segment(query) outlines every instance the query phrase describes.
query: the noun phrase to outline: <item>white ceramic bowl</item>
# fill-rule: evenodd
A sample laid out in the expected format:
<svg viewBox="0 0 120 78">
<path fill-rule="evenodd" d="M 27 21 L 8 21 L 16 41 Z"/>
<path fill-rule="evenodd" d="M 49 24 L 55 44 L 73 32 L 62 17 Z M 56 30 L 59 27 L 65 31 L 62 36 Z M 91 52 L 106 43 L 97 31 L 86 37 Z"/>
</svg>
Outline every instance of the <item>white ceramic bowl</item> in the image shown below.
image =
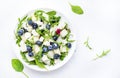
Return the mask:
<svg viewBox="0 0 120 78">
<path fill-rule="evenodd" d="M 47 70 L 45 69 L 43 69 L 39 67 L 36 65 L 30 65 L 23 60 L 21 54 L 20 56 L 20 52 L 19 48 L 15 42 L 15 36 L 12 37 L 14 37 L 13 42 L 14 40 L 13 45 L 14 51 L 16 55 L 21 62 L 28 67 L 37 71 L 51 71 L 59 68 L 64 65 L 64 64 L 68 62 L 68 61 L 72 56 L 75 51 L 76 47 L 76 43 L 75 32 L 74 28 L 72 28 L 72 26 L 66 17 L 61 13 L 57 11 L 56 10 L 57 14 L 57 15 L 61 16 L 61 19 L 63 19 L 67 22 L 69 27 L 71 30 L 71 32 L 74 36 L 73 40 L 74 38 L 75 42 L 72 43 L 72 47 L 69 51 L 68 55 L 66 56 L 64 60 L 57 64 L 53 66 L 46 66 Z M 39 10 L 50 11 L 54 9 L 42 8 L 40 9 L 36 9 Z M 35 11 L 35 10 L 28 12 L 26 15 Z M 14 31 L 16 28 L 15 26 L 15 28 Z"/>
</svg>

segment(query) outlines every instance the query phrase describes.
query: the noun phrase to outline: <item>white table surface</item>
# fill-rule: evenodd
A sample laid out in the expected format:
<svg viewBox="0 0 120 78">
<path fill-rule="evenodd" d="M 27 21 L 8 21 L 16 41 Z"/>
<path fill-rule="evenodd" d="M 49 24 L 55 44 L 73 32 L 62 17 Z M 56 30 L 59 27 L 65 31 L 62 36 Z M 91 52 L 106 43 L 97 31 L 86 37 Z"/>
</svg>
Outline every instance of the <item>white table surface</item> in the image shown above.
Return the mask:
<svg viewBox="0 0 120 78">
<path fill-rule="evenodd" d="M 54 71 L 45 73 L 32 70 L 25 66 L 24 72 L 28 74 L 30 78 L 120 78 L 120 0 L 0 0 L 0 78 L 25 78 L 25 76 L 21 73 L 15 72 L 11 66 L 11 60 L 12 58 L 16 58 L 16 56 L 14 53 L 14 48 L 12 48 L 11 41 L 12 37 L 12 33 L 17 21 L 17 18 L 22 16 L 29 11 L 39 8 L 51 8 L 59 11 L 65 15 L 69 20 L 72 24 L 73 28 L 75 28 L 77 32 L 76 34 L 77 36 L 77 49 L 70 61 L 62 67 L 61 68 Z M 81 15 L 77 15 L 72 12 L 68 3 L 69 2 L 73 4 L 78 5 L 80 5 L 83 9 L 85 14 Z M 95 61 L 91 60 L 96 56 L 96 53 L 100 53 L 104 50 L 108 50 L 106 49 L 111 49 L 111 52 L 106 56 L 102 58 Z M 90 39 L 90 45 L 92 46 L 93 50 L 91 51 L 83 45 L 83 42 L 87 39 L 88 35 Z"/>
</svg>

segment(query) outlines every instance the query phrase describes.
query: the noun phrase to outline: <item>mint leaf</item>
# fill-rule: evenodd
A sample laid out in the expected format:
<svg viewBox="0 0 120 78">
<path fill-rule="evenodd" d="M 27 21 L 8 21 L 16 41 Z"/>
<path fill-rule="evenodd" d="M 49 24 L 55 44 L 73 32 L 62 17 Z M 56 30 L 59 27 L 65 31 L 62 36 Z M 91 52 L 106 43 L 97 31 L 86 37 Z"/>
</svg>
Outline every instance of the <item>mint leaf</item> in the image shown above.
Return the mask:
<svg viewBox="0 0 120 78">
<path fill-rule="evenodd" d="M 77 5 L 73 5 L 69 3 L 71 7 L 72 12 L 77 13 L 75 14 L 79 14 L 79 15 L 84 13 L 81 7 Z"/>
</svg>

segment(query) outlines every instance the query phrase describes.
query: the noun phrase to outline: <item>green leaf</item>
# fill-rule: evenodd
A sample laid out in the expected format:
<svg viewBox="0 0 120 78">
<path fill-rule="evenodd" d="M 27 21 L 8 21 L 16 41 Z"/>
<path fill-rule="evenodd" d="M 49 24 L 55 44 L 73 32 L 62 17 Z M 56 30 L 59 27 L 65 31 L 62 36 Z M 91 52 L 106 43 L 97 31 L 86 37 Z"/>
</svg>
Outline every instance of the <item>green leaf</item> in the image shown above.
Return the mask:
<svg viewBox="0 0 120 78">
<path fill-rule="evenodd" d="M 50 64 L 52 65 L 56 64 L 55 63 L 54 59 L 50 59 Z"/>
<path fill-rule="evenodd" d="M 84 44 L 88 49 L 92 50 L 91 46 L 89 44 L 89 36 L 86 41 L 85 40 Z"/>
<path fill-rule="evenodd" d="M 22 72 L 24 68 L 23 64 L 19 61 L 21 60 L 16 59 L 12 59 L 11 63 L 12 61 L 12 67 L 18 72 Z"/>
<path fill-rule="evenodd" d="M 43 62 L 41 62 L 36 58 L 35 57 L 35 61 L 37 65 L 41 68 L 45 68 L 46 70 L 46 68 Z"/>
<path fill-rule="evenodd" d="M 26 16 L 22 18 L 23 19 L 18 18 L 19 23 L 18 24 L 17 31 L 20 29 L 23 23 L 23 21 L 25 21 L 27 17 L 27 14 Z"/>
<path fill-rule="evenodd" d="M 68 56 L 68 52 L 63 52 L 62 54 L 61 52 L 60 60 L 62 60 L 63 61 L 66 56 L 67 54 Z"/>
<path fill-rule="evenodd" d="M 107 55 L 111 50 L 110 49 L 105 51 L 103 49 L 103 51 L 100 55 L 96 54 L 97 57 L 93 59 L 95 60 L 99 58 L 101 58 Z"/>
<path fill-rule="evenodd" d="M 77 5 L 73 5 L 69 3 L 71 7 L 72 12 L 77 13 L 75 14 L 79 14 L 79 15 L 84 13 L 81 7 Z"/>
<path fill-rule="evenodd" d="M 31 46 L 32 48 L 33 44 L 34 43 L 32 43 L 28 40 L 26 40 L 25 44 Z"/>
<path fill-rule="evenodd" d="M 61 18 L 60 16 L 56 17 L 57 16 L 49 16 L 49 21 L 52 26 L 58 25 Z"/>
<path fill-rule="evenodd" d="M 47 12 L 48 15 L 52 16 L 56 15 L 56 11 L 51 11 Z"/>
</svg>

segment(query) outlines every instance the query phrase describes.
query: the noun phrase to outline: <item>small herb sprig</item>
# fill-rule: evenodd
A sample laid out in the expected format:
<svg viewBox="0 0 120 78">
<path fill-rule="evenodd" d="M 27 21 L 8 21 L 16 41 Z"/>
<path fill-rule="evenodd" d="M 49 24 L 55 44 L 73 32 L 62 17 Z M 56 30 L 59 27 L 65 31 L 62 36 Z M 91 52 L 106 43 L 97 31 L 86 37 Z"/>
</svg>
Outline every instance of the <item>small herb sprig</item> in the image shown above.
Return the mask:
<svg viewBox="0 0 120 78">
<path fill-rule="evenodd" d="M 72 5 L 70 2 L 69 4 L 71 7 L 72 12 L 73 12 L 80 15 L 81 14 L 85 13 L 84 12 L 81 7 L 77 5 Z"/>
<path fill-rule="evenodd" d="M 29 77 L 26 73 L 23 72 L 24 67 L 22 63 L 21 64 L 20 60 L 16 59 L 12 59 L 11 62 L 12 66 L 15 71 L 23 73 L 26 77 L 26 78 L 30 78 Z"/>
<path fill-rule="evenodd" d="M 97 57 L 92 60 L 96 60 L 103 57 L 107 55 L 111 50 L 110 49 L 108 50 L 103 50 L 103 51 L 100 55 L 96 54 Z"/>
<path fill-rule="evenodd" d="M 89 44 L 89 36 L 86 41 L 85 40 L 84 44 L 88 49 L 92 50 L 91 46 Z"/>
</svg>

